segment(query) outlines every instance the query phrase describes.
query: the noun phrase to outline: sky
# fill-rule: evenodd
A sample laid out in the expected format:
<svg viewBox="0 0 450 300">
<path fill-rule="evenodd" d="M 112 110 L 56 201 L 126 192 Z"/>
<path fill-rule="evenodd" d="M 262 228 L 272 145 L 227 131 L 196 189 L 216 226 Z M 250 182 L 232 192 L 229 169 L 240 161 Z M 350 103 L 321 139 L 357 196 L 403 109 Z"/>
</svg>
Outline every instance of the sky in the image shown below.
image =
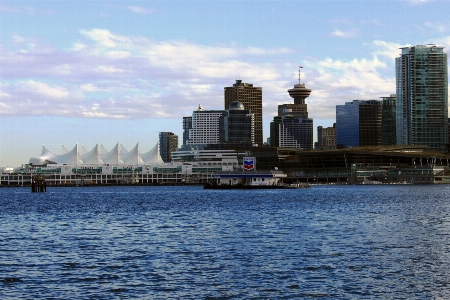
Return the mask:
<svg viewBox="0 0 450 300">
<path fill-rule="evenodd" d="M 237 78 L 263 88 L 263 116 L 264 140 L 270 136 L 270 123 L 277 112 L 277 105 L 293 102 L 286 91 L 298 83 L 298 72 L 301 65 L 301 82 L 313 91 L 307 100 L 309 117 L 314 119 L 314 126 L 333 126 L 336 106 L 355 100 L 380 99 L 395 93 L 395 58 L 399 56 L 401 47 L 428 44 L 444 46 L 447 54 L 450 48 L 450 0 L 320 0 L 228 1 L 210 0 L 147 1 L 1 0 L 0 5 L 0 166 L 20 166 L 41 153 L 43 144 L 53 154 L 61 154 L 62 145 L 70 151 L 77 144 L 91 150 L 97 143 L 110 150 L 118 143 L 130 150 L 138 143 L 142 152 L 147 152 L 157 143 L 159 131 L 175 132 L 182 144 L 182 117 L 191 115 L 200 103 L 206 110 L 224 110 L 224 87 L 231 86 Z"/>
</svg>

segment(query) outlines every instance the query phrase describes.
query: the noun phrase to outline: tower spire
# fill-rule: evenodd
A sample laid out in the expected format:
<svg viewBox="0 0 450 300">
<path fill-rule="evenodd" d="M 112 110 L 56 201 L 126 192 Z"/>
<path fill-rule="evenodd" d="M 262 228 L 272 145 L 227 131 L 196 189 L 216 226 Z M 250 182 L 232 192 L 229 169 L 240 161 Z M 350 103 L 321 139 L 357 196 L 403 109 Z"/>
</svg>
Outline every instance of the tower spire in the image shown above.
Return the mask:
<svg viewBox="0 0 450 300">
<path fill-rule="evenodd" d="M 293 98 L 294 98 L 294 104 L 305 104 L 305 99 L 310 95 L 311 91 L 311 89 L 306 88 L 305 85 L 300 83 L 301 77 L 301 70 L 302 66 L 299 66 L 299 74 L 298 72 L 299 77 L 298 79 L 299 83 L 294 85 L 294 88 L 288 90 L 289 95 Z"/>
<path fill-rule="evenodd" d="M 301 68 L 304 68 L 301 66 L 299 66 L 299 70 L 298 74 L 299 76 L 298 81 L 299 85 L 301 83 L 300 79 L 301 81 Z"/>
</svg>

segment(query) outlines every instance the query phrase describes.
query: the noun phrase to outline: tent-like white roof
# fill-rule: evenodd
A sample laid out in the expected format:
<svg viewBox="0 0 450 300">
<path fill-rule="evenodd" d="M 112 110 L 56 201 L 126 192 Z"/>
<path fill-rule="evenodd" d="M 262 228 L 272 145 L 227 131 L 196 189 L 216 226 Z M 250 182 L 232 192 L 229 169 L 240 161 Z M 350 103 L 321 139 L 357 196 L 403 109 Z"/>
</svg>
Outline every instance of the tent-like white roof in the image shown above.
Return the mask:
<svg viewBox="0 0 450 300">
<path fill-rule="evenodd" d="M 164 163 L 163 162 L 159 153 L 159 144 L 157 144 L 148 152 L 141 154 L 138 142 L 131 151 L 126 150 L 121 144 L 117 143 L 113 149 L 109 151 L 102 145 L 100 147 L 97 143 L 93 149 L 89 151 L 83 146 L 79 147 L 78 144 L 69 152 L 63 145 L 61 149 L 61 154 L 57 155 L 47 150 L 45 146 L 42 147 L 42 152 L 40 156 L 30 158 L 29 163 L 33 165 L 42 165 L 49 164 L 85 166 L 102 165 L 106 164 L 119 166 L 122 165 L 134 166 L 148 164 L 155 165 Z"/>
</svg>

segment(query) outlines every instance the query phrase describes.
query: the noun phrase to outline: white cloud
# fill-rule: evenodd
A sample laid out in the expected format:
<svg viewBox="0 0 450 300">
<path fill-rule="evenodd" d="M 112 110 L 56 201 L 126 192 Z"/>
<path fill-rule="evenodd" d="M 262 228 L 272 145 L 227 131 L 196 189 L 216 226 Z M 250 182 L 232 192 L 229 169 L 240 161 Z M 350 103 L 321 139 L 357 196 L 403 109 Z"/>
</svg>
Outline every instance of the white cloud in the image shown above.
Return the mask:
<svg viewBox="0 0 450 300">
<path fill-rule="evenodd" d="M 384 56 L 388 58 L 392 61 L 394 61 L 396 57 L 398 57 L 399 56 L 401 51 L 400 48 L 409 46 L 411 45 L 402 45 L 397 43 L 391 42 L 387 42 L 379 40 L 376 40 L 372 42 L 371 46 L 375 47 L 373 54 L 377 56 Z"/>
<path fill-rule="evenodd" d="M 0 11 L 9 13 L 28 14 L 33 14 L 36 12 L 35 8 L 34 8 L 30 6 L 14 6 L 0 5 Z"/>
<path fill-rule="evenodd" d="M 23 90 L 34 93 L 43 95 L 44 96 L 58 99 L 65 98 L 69 95 L 68 91 L 64 88 L 59 87 L 51 86 L 42 82 L 37 82 L 33 80 L 30 80 L 22 83 L 22 86 Z"/>
<path fill-rule="evenodd" d="M 411 5 L 420 5 L 429 3 L 435 0 L 402 0 L 400 1 L 407 2 Z"/>
<path fill-rule="evenodd" d="M 157 12 L 153 9 L 149 9 L 137 6 L 128 6 L 127 8 L 134 13 L 141 14 L 149 14 Z"/>
<path fill-rule="evenodd" d="M 127 51 L 108 51 L 106 54 L 107 57 L 113 59 L 121 59 L 126 58 L 131 56 L 131 53 Z"/>
<path fill-rule="evenodd" d="M 310 97 L 306 100 L 309 102 L 308 109 L 312 118 L 322 118 L 334 119 L 336 105 L 355 100 L 366 100 L 373 99 L 378 100 L 382 97 L 395 93 L 395 81 L 394 58 L 398 56 L 398 44 L 376 40 L 369 45 L 372 50 L 370 58 L 344 60 L 327 58 L 322 60 L 307 62 L 304 65 L 306 70 L 311 74 L 306 77 L 306 86 L 313 90 Z M 389 71 L 387 76 L 382 74 L 387 68 Z"/>
<path fill-rule="evenodd" d="M 80 30 L 80 33 L 86 36 L 99 43 L 99 45 L 109 48 L 115 48 L 117 43 L 129 43 L 132 41 L 128 38 L 123 36 L 117 35 L 112 34 L 110 31 L 103 29 L 95 29 L 91 30 Z"/>
<path fill-rule="evenodd" d="M 447 30 L 447 26 L 442 23 L 425 22 L 424 25 L 424 26 L 437 30 L 439 32 L 446 32 Z"/>
<path fill-rule="evenodd" d="M 0 98 L 10 98 L 13 96 L 9 95 L 11 94 L 5 93 L 0 90 Z"/>
<path fill-rule="evenodd" d="M 93 84 L 89 83 L 88 84 L 84 84 L 80 86 L 81 90 L 85 92 L 96 92 L 101 91 L 103 90 L 99 88 Z"/>
<path fill-rule="evenodd" d="M 350 38 L 359 36 L 359 30 L 352 28 L 354 29 L 352 29 L 345 31 L 339 29 L 335 29 L 331 34 L 333 36 L 345 38 Z"/>
<path fill-rule="evenodd" d="M 444 51 L 447 53 L 449 53 L 450 51 L 450 36 L 448 36 L 444 37 L 430 40 L 427 41 L 427 43 L 434 44 L 438 45 L 436 46 L 441 46 L 445 47 Z"/>
<path fill-rule="evenodd" d="M 82 50 L 86 48 L 86 45 L 82 43 L 74 43 L 71 48 L 70 50 L 73 51 L 78 51 Z"/>
<path fill-rule="evenodd" d="M 95 72 L 104 73 L 124 73 L 125 71 L 121 69 L 111 66 L 99 66 L 93 70 L 97 71 Z"/>
</svg>

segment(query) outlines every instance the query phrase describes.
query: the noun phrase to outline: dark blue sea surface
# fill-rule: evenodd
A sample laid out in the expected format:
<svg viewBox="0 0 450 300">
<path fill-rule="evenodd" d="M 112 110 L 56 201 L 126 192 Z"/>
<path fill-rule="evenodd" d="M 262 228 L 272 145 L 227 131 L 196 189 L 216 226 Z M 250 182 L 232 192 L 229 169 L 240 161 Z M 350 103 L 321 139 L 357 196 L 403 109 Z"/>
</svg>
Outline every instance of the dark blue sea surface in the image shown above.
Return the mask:
<svg viewBox="0 0 450 300">
<path fill-rule="evenodd" d="M 309 189 L 287 190 L 204 190 L 200 187 L 108 187 L 48 188 L 46 193 L 31 193 L 28 188 L 0 188 L 0 299 L 311 299 L 450 299 L 450 185 L 382 185 L 378 186 L 314 186 Z"/>
</svg>

